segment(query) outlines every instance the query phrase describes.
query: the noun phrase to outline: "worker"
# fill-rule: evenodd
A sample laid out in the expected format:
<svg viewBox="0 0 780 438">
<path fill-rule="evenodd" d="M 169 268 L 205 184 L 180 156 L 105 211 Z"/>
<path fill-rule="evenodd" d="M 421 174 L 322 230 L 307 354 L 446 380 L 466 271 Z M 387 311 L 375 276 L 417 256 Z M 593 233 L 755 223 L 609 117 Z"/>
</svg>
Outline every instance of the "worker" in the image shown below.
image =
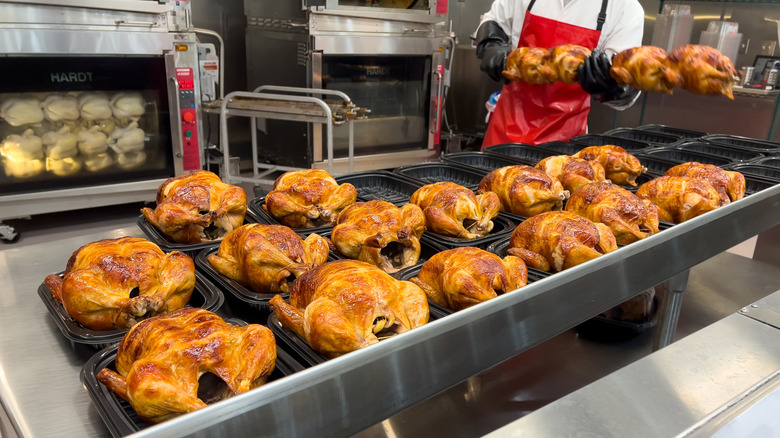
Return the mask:
<svg viewBox="0 0 780 438">
<path fill-rule="evenodd" d="M 506 143 L 539 144 L 552 141 L 564 141 L 587 132 L 587 120 L 592 96 L 601 102 L 619 110 L 627 108 L 635 102 L 640 92 L 632 87 L 618 85 L 609 73 L 612 55 L 625 49 L 641 45 L 644 23 L 644 11 L 637 0 L 495 0 L 489 12 L 484 15 L 476 33 L 477 57 L 481 60 L 480 69 L 495 81 L 503 80 L 502 73 L 506 66 L 507 55 L 514 49 L 520 47 L 533 47 L 550 48 L 565 44 L 582 45 L 593 51 L 578 72 L 580 84 L 569 85 L 558 82 L 551 84 L 533 84 L 513 81 L 505 84 L 490 120 L 482 147 Z"/>
</svg>

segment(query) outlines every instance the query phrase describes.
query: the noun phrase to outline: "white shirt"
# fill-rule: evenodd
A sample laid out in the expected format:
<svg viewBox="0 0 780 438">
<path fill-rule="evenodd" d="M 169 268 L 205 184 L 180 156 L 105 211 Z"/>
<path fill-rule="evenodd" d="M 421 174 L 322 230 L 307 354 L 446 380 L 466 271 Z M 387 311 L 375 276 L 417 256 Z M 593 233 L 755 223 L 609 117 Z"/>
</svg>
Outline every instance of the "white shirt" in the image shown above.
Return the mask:
<svg viewBox="0 0 780 438">
<path fill-rule="evenodd" d="M 608 0 L 606 18 L 597 47 L 599 49 L 616 53 L 629 48 L 641 45 L 644 27 L 644 10 L 637 0 Z M 602 0 L 537 0 L 531 10 L 532 14 L 591 29 L 596 29 L 598 16 L 602 5 Z M 490 20 L 497 22 L 511 38 L 511 48 L 517 47 L 527 7 L 531 0 L 495 0 L 489 12 L 484 15 L 481 23 Z"/>
</svg>

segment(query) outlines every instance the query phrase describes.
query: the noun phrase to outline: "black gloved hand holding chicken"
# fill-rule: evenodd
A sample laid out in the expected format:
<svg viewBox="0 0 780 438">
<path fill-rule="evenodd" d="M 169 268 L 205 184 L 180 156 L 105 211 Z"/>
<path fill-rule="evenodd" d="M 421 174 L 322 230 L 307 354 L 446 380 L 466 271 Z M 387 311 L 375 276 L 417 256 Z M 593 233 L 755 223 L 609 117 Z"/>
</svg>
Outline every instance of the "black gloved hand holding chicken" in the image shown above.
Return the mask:
<svg viewBox="0 0 780 438">
<path fill-rule="evenodd" d="M 477 45 L 476 50 L 477 57 L 481 60 L 480 69 L 496 82 L 500 81 L 509 82 L 501 74 L 506 68 L 506 60 L 508 55 L 512 50 L 509 44 L 509 38 L 500 26 L 494 21 L 487 21 L 479 27 L 476 36 Z"/>
<path fill-rule="evenodd" d="M 611 56 L 605 51 L 594 49 L 591 55 L 585 58 L 584 62 L 579 68 L 578 74 L 580 83 L 584 91 L 590 94 L 600 102 L 615 105 L 622 105 L 632 103 L 640 91 L 628 85 L 620 86 L 610 74 L 611 62 Z"/>
</svg>

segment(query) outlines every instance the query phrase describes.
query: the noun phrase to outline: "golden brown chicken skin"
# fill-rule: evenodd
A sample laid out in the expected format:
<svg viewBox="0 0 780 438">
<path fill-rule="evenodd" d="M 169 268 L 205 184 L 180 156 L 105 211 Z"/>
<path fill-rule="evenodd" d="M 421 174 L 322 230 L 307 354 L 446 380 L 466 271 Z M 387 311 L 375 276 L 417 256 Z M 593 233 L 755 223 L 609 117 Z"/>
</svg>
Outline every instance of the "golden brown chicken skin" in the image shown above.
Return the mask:
<svg viewBox="0 0 780 438">
<path fill-rule="evenodd" d="M 642 46 L 627 49 L 618 53 L 612 60 L 612 66 L 609 74 L 621 85 L 629 85 L 639 90 L 667 93 L 671 95 L 674 87 L 682 86 L 682 78 L 673 67 L 667 56 L 666 51 L 659 47 L 651 46 Z"/>
<path fill-rule="evenodd" d="M 425 216 L 421 208 L 414 204 L 407 204 L 400 208 L 386 201 L 374 200 L 366 202 L 358 202 L 348 207 L 340 214 L 331 234 L 331 239 L 340 253 L 349 258 L 363 261 L 379 267 L 387 272 L 394 272 L 417 263 L 421 249 L 419 239 L 425 229 Z"/>
<path fill-rule="evenodd" d="M 595 223 L 583 217 L 568 211 L 554 211 L 545 213 L 529 218 L 516 227 L 510 238 L 510 246 L 508 254 L 520 257 L 529 266 L 546 271 L 552 270 L 556 272 L 575 266 L 588 261 L 617 249 L 617 245 L 614 234 L 605 224 Z"/>
<path fill-rule="evenodd" d="M 259 293 L 289 293 L 289 285 L 293 280 L 309 270 L 326 262 L 329 251 L 328 241 L 315 233 L 311 234 L 304 240 L 289 227 L 278 225 L 266 225 L 254 223 L 243 225 L 230 233 L 222 240 L 217 254 L 212 254 L 207 258 L 210 265 L 221 274 Z"/>
<path fill-rule="evenodd" d="M 506 69 L 502 73 L 505 78 L 512 81 L 525 82 L 536 84 L 548 84 L 553 83 L 558 79 L 555 70 L 549 66 L 551 58 L 550 53 L 547 49 L 539 48 L 520 47 L 514 50 L 507 56 L 506 65 Z"/>
<path fill-rule="evenodd" d="M 722 199 L 726 201 L 736 201 L 744 197 L 746 183 L 744 177 L 741 173 L 734 171 L 727 171 L 718 167 L 713 165 L 694 162 L 688 162 L 673 167 L 667 170 L 665 176 L 685 176 L 705 180 L 711 184 L 718 192 Z"/>
<path fill-rule="evenodd" d="M 636 186 L 636 178 L 647 170 L 636 157 L 627 152 L 622 147 L 611 145 L 586 147 L 573 155 L 575 157 L 593 161 L 597 161 L 604 167 L 606 178 L 615 184 L 624 185 Z"/>
<path fill-rule="evenodd" d="M 548 211 L 561 209 L 569 193 L 565 191 L 561 183 L 557 178 L 550 176 L 543 171 L 530 166 L 517 165 L 496 169 L 485 176 L 481 181 L 477 193 L 493 192 L 497 194 L 502 204 L 502 210 L 515 214 L 528 217 Z"/>
<path fill-rule="evenodd" d="M 628 244 L 645 238 L 659 232 L 659 221 L 657 207 L 649 201 L 640 199 L 634 194 L 614 184 L 604 182 L 585 185 L 572 193 L 566 204 L 566 210 L 575 213 L 588 219 L 595 223 L 602 223 L 608 226 L 613 232 L 618 244 Z"/>
<path fill-rule="evenodd" d="M 559 155 L 545 158 L 538 163 L 535 167 L 543 171 L 549 175 L 558 179 L 566 190 L 570 192 L 575 190 L 584 185 L 594 182 L 601 182 L 605 181 L 605 171 L 603 166 L 597 161 L 591 161 L 567 155 Z"/>
<path fill-rule="evenodd" d="M 424 263 L 417 276 L 410 280 L 416 284 L 425 292 L 429 300 L 441 306 L 457 311 L 496 297 L 501 294 L 513 291 L 526 285 L 528 275 L 526 265 L 519 257 L 507 256 L 503 260 L 496 255 L 474 247 L 461 247 L 440 252 Z"/>
<path fill-rule="evenodd" d="M 146 320 L 134 326 L 120 342 L 116 358 L 116 372 L 104 367 L 96 377 L 119 397 L 127 401 L 145 422 L 158 423 L 207 406 L 208 403 L 244 393 L 265 383 L 275 367 L 276 345 L 274 336 L 268 328 L 258 324 L 250 324 L 243 327 L 230 325 L 214 313 L 202 309 L 184 308 L 170 314 Z M 206 372 L 215 375 L 224 383 L 223 387 L 206 388 L 199 380 Z"/>
<path fill-rule="evenodd" d="M 357 260 L 340 260 L 327 263 L 304 274 L 293 283 L 288 304 L 278 294 L 269 303 L 282 324 L 306 340 L 313 349 L 330 358 L 342 355 L 378 342 L 380 336 L 402 333 L 428 323 L 429 310 L 425 293 L 412 282 L 397 280 L 375 266 Z"/>
<path fill-rule="evenodd" d="M 141 212 L 148 222 L 157 228 L 168 238 L 174 242 L 183 243 L 196 243 L 220 239 L 226 234 L 242 224 L 246 213 L 246 195 L 243 189 L 237 186 L 224 184 L 216 174 L 206 171 L 197 171 L 168 179 L 158 189 L 155 209 L 143 208 Z"/>
<path fill-rule="evenodd" d="M 663 176 L 649 181 L 641 186 L 637 191 L 637 197 L 650 201 L 658 207 L 660 220 L 676 223 L 681 223 L 707 212 L 715 209 L 729 202 L 723 199 L 715 188 L 706 180 L 687 177 Z"/>
<path fill-rule="evenodd" d="M 682 77 L 682 83 L 681 87 L 693 93 L 700 94 L 715 95 L 722 94 L 733 100 L 732 82 L 737 73 L 731 60 L 714 48 L 700 45 L 682 45 L 669 52 L 668 59 L 672 66 Z"/>
<path fill-rule="evenodd" d="M 440 182 L 426 185 L 415 191 L 412 195 L 409 202 L 417 205 L 424 211 L 427 229 L 441 235 L 472 239 L 488 235 L 493 228 L 492 219 L 498 216 L 501 206 L 498 196 L 492 192 L 476 195 L 471 190 L 452 182 Z"/>
<path fill-rule="evenodd" d="M 273 189 L 266 197 L 263 207 L 265 211 L 285 225 L 295 228 L 309 228 L 332 225 L 342 210 L 356 201 L 357 192 L 354 186 L 348 183 L 339 185 L 333 177 L 325 171 L 320 169 L 307 169 L 287 172 L 276 179 Z"/>
<path fill-rule="evenodd" d="M 83 326 L 93 330 L 108 330 L 131 327 L 142 319 L 167 313 L 183 307 L 188 303 L 195 286 L 195 268 L 192 259 L 183 253 L 176 251 L 166 254 L 155 244 L 145 239 L 129 237 L 114 239 L 105 239 L 85 245 L 76 250 L 69 259 L 63 277 L 53 274 L 46 277 L 45 282 L 55 299 L 62 304 L 67 314 Z"/>
<path fill-rule="evenodd" d="M 591 55 L 591 50 L 583 46 L 571 44 L 565 44 L 550 48 L 550 54 L 551 56 L 548 64 L 556 73 L 557 80 L 567 84 L 579 84 L 578 73 L 579 66 L 583 65 L 585 58 Z"/>
</svg>

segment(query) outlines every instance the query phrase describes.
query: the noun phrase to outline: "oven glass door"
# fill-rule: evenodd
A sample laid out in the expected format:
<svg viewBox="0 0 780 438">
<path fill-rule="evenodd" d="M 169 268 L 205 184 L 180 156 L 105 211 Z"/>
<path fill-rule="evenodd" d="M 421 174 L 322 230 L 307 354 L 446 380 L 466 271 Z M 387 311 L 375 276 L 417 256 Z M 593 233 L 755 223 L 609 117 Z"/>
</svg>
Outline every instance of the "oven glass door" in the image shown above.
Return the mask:
<svg viewBox="0 0 780 438">
<path fill-rule="evenodd" d="M 429 4 L 429 0 L 338 0 L 338 7 L 361 8 L 367 8 L 374 7 L 395 9 L 416 10 L 427 10 L 430 8 Z"/>
<path fill-rule="evenodd" d="M 4 195 L 164 178 L 174 175 L 174 167 L 165 61 L 162 56 L 136 56 L 32 57 L 2 57 L 0 65 L 0 192 Z"/>
<path fill-rule="evenodd" d="M 426 149 L 429 142 L 430 97 L 432 56 L 417 55 L 387 56 L 322 55 L 322 88 L 341 91 L 347 94 L 356 105 L 370 110 L 367 119 L 357 120 L 354 125 L 356 155 Z M 334 154 L 338 157 L 346 157 L 348 146 L 348 129 L 334 129 Z"/>
</svg>

